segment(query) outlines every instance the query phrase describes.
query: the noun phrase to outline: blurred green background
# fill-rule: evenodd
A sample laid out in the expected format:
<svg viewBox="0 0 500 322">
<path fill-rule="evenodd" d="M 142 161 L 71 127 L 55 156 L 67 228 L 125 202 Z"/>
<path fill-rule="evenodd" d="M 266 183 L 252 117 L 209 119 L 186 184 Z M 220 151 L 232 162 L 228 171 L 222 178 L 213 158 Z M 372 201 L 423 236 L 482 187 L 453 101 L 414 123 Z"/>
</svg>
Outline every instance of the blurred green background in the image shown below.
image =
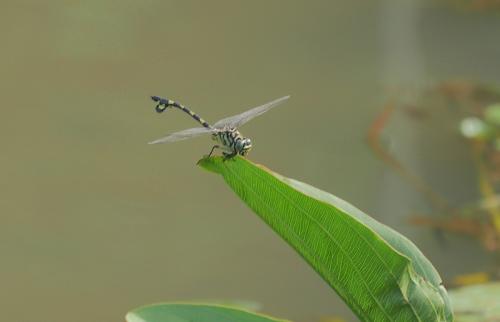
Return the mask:
<svg viewBox="0 0 500 322">
<path fill-rule="evenodd" d="M 356 320 L 339 298 L 294 252 L 237 199 L 220 178 L 199 169 L 195 162 L 212 147 L 209 137 L 167 145 L 150 146 L 145 143 L 173 131 L 197 125 L 184 114 L 173 110 L 158 116 L 149 95 L 163 96 L 182 102 L 211 122 L 288 94 L 293 97 L 288 102 L 245 126 L 241 131 L 254 141 L 249 158 L 289 177 L 296 178 L 338 195 L 411 238 L 437 267 L 445 281 L 457 274 L 486 269 L 495 259 L 476 242 L 451 235 L 445 244 L 430 230 L 408 224 L 408 214 L 429 209 L 424 199 L 375 156 L 364 139 L 371 123 L 394 92 L 410 87 L 410 97 L 425 85 L 456 77 L 492 82 L 500 80 L 500 20 L 497 12 L 465 10 L 444 3 L 419 1 L 130 1 L 20 1 L 2 1 L 0 7 L 1 65 L 0 172 L 0 308 L 3 321 L 121 321 L 129 309 L 152 302 L 198 299 L 245 299 L 261 303 L 265 312 L 297 321 L 314 321 L 323 316 L 340 316 L 349 321 Z M 402 117 L 392 123 L 389 145 L 393 152 L 428 179 L 441 192 L 459 203 L 475 192 L 474 181 L 453 128 L 438 121 L 433 132 Z"/>
</svg>

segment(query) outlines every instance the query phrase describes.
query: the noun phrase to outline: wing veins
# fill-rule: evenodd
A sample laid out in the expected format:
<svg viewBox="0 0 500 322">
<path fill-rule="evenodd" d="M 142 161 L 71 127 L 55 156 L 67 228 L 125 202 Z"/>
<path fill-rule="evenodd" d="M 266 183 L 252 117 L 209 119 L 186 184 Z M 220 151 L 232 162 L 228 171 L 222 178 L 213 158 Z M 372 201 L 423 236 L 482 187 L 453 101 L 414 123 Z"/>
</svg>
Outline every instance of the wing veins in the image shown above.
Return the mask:
<svg viewBox="0 0 500 322">
<path fill-rule="evenodd" d="M 253 108 L 246 111 L 240 114 L 228 117 L 220 120 L 214 124 L 214 128 L 222 128 L 227 127 L 234 128 L 238 128 L 252 119 L 266 112 L 272 108 L 277 106 L 287 100 L 291 96 L 285 96 Z"/>
<path fill-rule="evenodd" d="M 213 133 L 214 130 L 210 128 L 200 127 L 196 127 L 198 128 L 192 128 L 177 132 L 168 135 L 150 142 L 147 144 L 152 144 L 167 143 L 180 141 L 196 137 L 204 134 Z"/>
</svg>

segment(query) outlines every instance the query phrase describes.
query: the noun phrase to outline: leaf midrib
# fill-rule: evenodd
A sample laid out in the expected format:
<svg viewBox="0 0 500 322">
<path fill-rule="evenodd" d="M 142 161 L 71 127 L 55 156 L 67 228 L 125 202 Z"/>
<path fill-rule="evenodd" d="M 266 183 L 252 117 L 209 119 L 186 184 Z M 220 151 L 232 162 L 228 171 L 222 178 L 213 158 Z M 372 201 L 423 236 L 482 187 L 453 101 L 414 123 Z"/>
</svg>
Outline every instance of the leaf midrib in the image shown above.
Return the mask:
<svg viewBox="0 0 500 322">
<path fill-rule="evenodd" d="M 306 215 L 309 219 L 317 224 L 320 229 L 324 231 L 329 238 L 336 244 L 355 269 L 358 276 L 360 276 L 360 279 L 363 283 L 366 289 L 383 314 L 391 321 L 395 321 L 391 317 L 385 310 L 385 308 L 379 303 L 377 299 L 371 291 L 366 281 L 363 277 L 363 274 L 360 273 L 358 268 L 352 261 L 346 250 L 342 247 L 340 245 L 338 241 L 334 239 L 332 235 L 319 224 L 316 219 L 312 218 L 308 213 L 298 206 L 293 202 L 285 195 L 280 191 L 271 186 L 271 187 L 286 199 L 300 212 Z M 228 167 L 226 167 L 240 182 L 253 192 L 256 197 L 262 201 L 264 200 L 243 180 L 233 171 Z M 328 271 L 321 262 L 314 254 L 312 257 L 315 257 L 317 262 L 325 272 Z M 309 249 L 299 236 L 297 239 L 305 249 Z M 261 203 L 269 209 L 274 209 L 273 207 L 264 202 Z M 416 314 L 417 319 L 420 321 L 422 320 Z M 285 222 L 284 227 L 288 227 Z M 313 254 L 313 252 L 309 251 L 309 254 Z M 410 306 L 414 313 L 413 307 Z M 258 175 L 261 180 L 263 178 Z M 284 222 L 280 218 L 279 221 Z M 287 229 L 291 232 L 290 228 Z"/>
<path fill-rule="evenodd" d="M 384 259 L 372 245 L 366 239 L 358 230 L 353 228 L 350 222 L 343 217 L 345 216 L 339 216 L 340 219 L 354 231 L 358 235 L 380 260 L 392 277 L 399 290 L 401 290 L 401 286 L 398 279 Z M 284 198 L 294 205 L 309 218 L 318 224 L 321 229 L 326 232 L 328 236 L 334 240 L 332 235 L 315 219 L 310 216 L 307 212 L 303 210 L 298 206 L 285 194 L 271 185 L 270 187 L 274 189 Z M 334 207 L 321 200 L 316 199 L 290 186 L 285 184 L 280 180 L 271 174 L 268 175 L 274 179 L 300 194 L 304 195 L 308 198 L 316 200 L 324 204 L 329 207 Z M 433 302 L 431 301 L 426 292 L 422 292 L 433 311 L 435 316 L 439 316 L 438 312 L 435 307 Z M 407 303 L 418 320 L 423 321 L 413 306 L 411 302 L 407 299 Z M 250 167 L 244 164 L 246 168 L 250 170 L 254 175 L 265 181 L 259 172 L 254 170 L 250 165 Z M 401 257 L 410 262 L 412 261 L 403 254 L 400 254 Z M 394 248 L 383 239 L 381 238 L 384 243 L 385 243 L 396 252 L 397 252 Z M 403 298 L 406 299 L 401 291 L 400 292 Z M 351 216 L 354 220 L 358 220 L 356 218 Z M 345 212 L 338 210 L 341 212 L 346 213 Z M 410 274 L 409 270 L 407 274 Z M 372 295 L 371 291 L 369 295 Z M 362 223 L 362 225 L 367 226 Z"/>
</svg>

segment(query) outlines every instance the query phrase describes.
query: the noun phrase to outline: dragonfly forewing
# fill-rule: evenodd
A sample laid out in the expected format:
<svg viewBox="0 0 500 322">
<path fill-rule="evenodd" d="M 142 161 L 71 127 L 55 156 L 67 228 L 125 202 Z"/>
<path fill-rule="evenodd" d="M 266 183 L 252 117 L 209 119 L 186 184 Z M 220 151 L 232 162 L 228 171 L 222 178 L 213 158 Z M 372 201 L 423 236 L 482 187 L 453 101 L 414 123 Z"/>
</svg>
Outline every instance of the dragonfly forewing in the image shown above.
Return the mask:
<svg viewBox="0 0 500 322">
<path fill-rule="evenodd" d="M 188 129 L 170 134 L 166 136 L 150 142 L 148 143 L 151 144 L 167 143 L 174 142 L 184 140 L 199 136 L 205 134 L 213 133 L 215 131 L 214 130 L 210 128 L 200 127 L 196 127 L 198 128 L 194 128 Z"/>
<path fill-rule="evenodd" d="M 256 117 L 268 111 L 272 108 L 277 106 L 285 101 L 291 97 L 289 96 L 285 96 L 280 98 L 259 106 L 237 115 L 225 118 L 220 120 L 214 124 L 214 128 L 222 129 L 226 127 L 231 128 L 238 128 L 247 122 Z"/>
</svg>

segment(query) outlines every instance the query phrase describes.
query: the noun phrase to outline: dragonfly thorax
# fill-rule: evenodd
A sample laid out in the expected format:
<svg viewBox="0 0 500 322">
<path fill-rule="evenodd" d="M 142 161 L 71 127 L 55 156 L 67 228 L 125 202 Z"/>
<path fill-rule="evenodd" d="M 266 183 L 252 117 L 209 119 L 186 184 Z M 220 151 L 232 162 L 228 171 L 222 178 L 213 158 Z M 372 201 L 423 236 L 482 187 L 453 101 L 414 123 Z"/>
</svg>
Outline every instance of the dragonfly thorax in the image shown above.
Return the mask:
<svg viewBox="0 0 500 322">
<path fill-rule="evenodd" d="M 230 155 L 232 156 L 237 154 L 245 156 L 252 147 L 252 143 L 250 139 L 243 137 L 239 131 L 233 128 L 225 129 L 218 130 L 212 134 L 212 138 L 216 141 L 221 144 L 221 149 L 224 151 L 225 155 Z"/>
</svg>

